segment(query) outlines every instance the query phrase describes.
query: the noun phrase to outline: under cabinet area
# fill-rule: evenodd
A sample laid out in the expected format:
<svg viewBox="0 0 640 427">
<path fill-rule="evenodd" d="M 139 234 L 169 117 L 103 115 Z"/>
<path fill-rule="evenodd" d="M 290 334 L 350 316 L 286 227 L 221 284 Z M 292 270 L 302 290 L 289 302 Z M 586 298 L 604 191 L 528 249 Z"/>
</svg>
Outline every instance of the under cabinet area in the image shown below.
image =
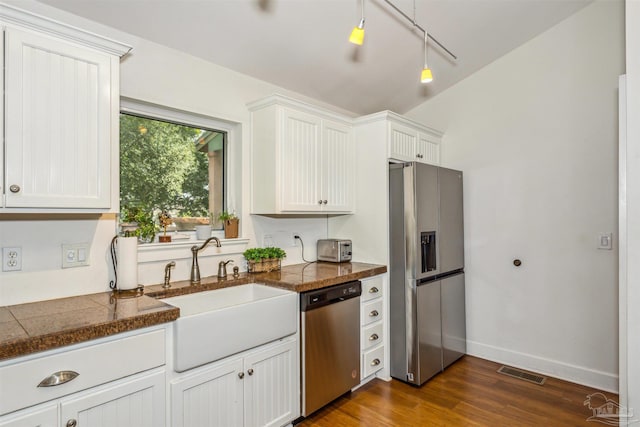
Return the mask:
<svg viewBox="0 0 640 427">
<path fill-rule="evenodd" d="M 252 165 L 251 169 L 252 197 L 251 213 L 258 214 L 306 213 L 352 213 L 354 209 L 354 193 L 355 145 L 350 119 L 277 95 L 265 99 L 250 105 L 252 130 L 251 145 Z"/>
<path fill-rule="evenodd" d="M 172 427 L 257 426 L 282 426 L 291 422 L 299 416 L 299 387 L 298 338 L 294 336 L 255 349 L 181 374 L 170 382 L 171 413 L 170 418 Z"/>
<path fill-rule="evenodd" d="M 84 31 L 38 17 L 6 5 L 0 5 L 0 17 L 3 22 L 2 35 L 4 48 L 2 52 L 4 86 L 2 107 L 4 144 L 4 159 L 0 158 L 0 170 L 4 177 L 2 209 L 6 212 L 31 211 L 98 212 L 117 211 L 118 189 L 111 184 L 117 183 L 118 163 L 119 58 L 131 48 Z"/>
</svg>

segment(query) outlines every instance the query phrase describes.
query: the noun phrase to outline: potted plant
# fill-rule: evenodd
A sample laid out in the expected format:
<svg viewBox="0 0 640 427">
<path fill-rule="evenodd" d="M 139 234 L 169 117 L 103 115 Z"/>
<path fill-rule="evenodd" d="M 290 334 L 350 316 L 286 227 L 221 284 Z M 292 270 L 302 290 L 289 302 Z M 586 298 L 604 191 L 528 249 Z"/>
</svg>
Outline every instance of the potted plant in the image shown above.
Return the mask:
<svg viewBox="0 0 640 427">
<path fill-rule="evenodd" d="M 230 213 L 226 211 L 222 211 L 218 216 L 219 221 L 223 222 L 224 229 L 225 233 L 225 238 L 237 238 L 238 236 L 239 223 L 239 219 L 234 213 Z"/>
<path fill-rule="evenodd" d="M 283 249 L 276 247 L 269 247 L 265 248 L 252 248 L 248 249 L 243 253 L 248 265 L 248 272 L 252 273 L 265 272 L 280 270 L 282 258 L 286 257 L 286 253 Z"/>
<path fill-rule="evenodd" d="M 160 214 L 159 212 L 158 218 L 160 225 L 163 229 L 163 235 L 159 237 L 159 241 L 162 242 L 171 242 L 171 236 L 167 236 L 166 232 L 168 227 L 173 221 L 170 214 L 165 210 L 163 210 Z"/>
<path fill-rule="evenodd" d="M 123 206 L 121 216 L 120 214 L 121 221 L 120 225 L 123 233 L 126 236 L 137 236 L 140 243 L 152 243 L 159 228 L 154 221 L 152 212 L 146 212 L 138 207 L 133 207 Z"/>
</svg>

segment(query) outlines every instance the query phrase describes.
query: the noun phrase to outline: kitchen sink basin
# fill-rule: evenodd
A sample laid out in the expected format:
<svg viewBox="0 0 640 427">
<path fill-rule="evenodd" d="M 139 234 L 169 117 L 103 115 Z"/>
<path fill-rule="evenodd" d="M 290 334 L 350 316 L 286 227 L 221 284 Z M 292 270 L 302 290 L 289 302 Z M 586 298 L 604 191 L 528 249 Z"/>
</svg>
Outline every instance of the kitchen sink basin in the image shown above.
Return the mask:
<svg viewBox="0 0 640 427">
<path fill-rule="evenodd" d="M 214 361 L 283 337 L 296 332 L 298 320 L 297 310 L 298 302 L 297 293 L 257 284 L 247 284 L 164 299 L 160 301 L 180 308 L 180 316 L 174 323 L 174 370 L 179 372 Z"/>
</svg>

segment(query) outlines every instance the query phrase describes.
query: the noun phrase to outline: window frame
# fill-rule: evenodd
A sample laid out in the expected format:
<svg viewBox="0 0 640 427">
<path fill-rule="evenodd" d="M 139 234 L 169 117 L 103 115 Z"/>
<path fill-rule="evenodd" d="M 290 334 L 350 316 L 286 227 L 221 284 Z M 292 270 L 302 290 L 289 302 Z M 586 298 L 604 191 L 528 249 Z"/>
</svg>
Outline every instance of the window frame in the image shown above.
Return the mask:
<svg viewBox="0 0 640 427">
<path fill-rule="evenodd" d="M 164 121 L 176 124 L 217 131 L 225 133 L 224 142 L 223 167 L 223 210 L 229 210 L 229 199 L 235 199 L 230 194 L 229 153 L 237 123 L 227 121 L 196 113 L 125 97 L 121 97 L 119 113 L 132 115 L 155 120 Z M 118 203 L 120 200 L 119 165 L 118 167 Z M 120 151 L 118 149 L 118 159 L 120 155 Z"/>
</svg>

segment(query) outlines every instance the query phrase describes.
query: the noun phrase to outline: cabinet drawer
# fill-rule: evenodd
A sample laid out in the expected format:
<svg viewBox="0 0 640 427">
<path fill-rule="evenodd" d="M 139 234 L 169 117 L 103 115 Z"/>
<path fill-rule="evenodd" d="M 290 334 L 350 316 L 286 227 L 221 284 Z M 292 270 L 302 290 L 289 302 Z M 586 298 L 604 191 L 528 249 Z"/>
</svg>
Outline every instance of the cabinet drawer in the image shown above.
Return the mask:
<svg viewBox="0 0 640 427">
<path fill-rule="evenodd" d="M 370 350 L 363 353 L 363 360 L 362 377 L 363 379 L 371 375 L 384 367 L 384 345 Z"/>
<path fill-rule="evenodd" d="M 365 327 L 363 327 L 361 337 L 361 350 L 364 351 L 377 345 L 384 342 L 383 331 L 383 322 L 378 322 Z"/>
<path fill-rule="evenodd" d="M 0 368 L 0 415 L 63 396 L 165 364 L 165 331 L 162 329 L 99 344 L 93 345 L 22 362 Z M 74 371 L 79 375 L 65 383 L 44 387 L 37 386 L 45 379 L 60 371 Z"/>
<path fill-rule="evenodd" d="M 362 286 L 362 290 L 361 301 L 365 301 L 369 300 L 374 299 L 383 295 L 383 276 L 377 276 L 369 279 L 361 280 Z"/>
<path fill-rule="evenodd" d="M 383 303 L 382 299 L 378 299 L 373 301 L 362 304 L 361 311 L 361 325 L 366 325 L 382 319 L 383 315 L 382 308 L 383 310 Z"/>
</svg>

